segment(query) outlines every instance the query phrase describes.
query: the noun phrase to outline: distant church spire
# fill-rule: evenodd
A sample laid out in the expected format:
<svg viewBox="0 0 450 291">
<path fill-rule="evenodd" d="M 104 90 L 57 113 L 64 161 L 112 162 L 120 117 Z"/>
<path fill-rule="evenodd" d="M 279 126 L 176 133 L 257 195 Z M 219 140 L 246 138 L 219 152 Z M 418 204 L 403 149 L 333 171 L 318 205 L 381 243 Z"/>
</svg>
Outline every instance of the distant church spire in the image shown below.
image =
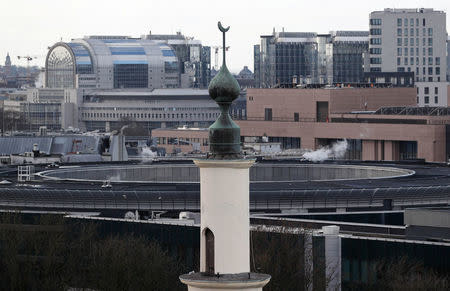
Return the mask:
<svg viewBox="0 0 450 291">
<path fill-rule="evenodd" d="M 8 52 L 6 57 L 5 64 L 6 67 L 10 67 L 11 65 L 11 60 L 9 54 L 9 52 Z"/>
</svg>

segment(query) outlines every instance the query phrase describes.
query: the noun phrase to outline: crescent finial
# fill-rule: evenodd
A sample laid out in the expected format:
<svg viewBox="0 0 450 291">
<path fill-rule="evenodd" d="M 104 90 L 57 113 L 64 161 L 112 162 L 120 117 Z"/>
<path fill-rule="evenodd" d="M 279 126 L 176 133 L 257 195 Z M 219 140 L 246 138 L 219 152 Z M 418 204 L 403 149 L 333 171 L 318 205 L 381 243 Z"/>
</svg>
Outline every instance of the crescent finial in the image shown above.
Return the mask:
<svg viewBox="0 0 450 291">
<path fill-rule="evenodd" d="M 220 31 L 224 33 L 228 31 L 229 30 L 230 26 L 229 26 L 225 28 L 223 27 L 220 21 L 218 23 L 218 27 Z"/>
</svg>

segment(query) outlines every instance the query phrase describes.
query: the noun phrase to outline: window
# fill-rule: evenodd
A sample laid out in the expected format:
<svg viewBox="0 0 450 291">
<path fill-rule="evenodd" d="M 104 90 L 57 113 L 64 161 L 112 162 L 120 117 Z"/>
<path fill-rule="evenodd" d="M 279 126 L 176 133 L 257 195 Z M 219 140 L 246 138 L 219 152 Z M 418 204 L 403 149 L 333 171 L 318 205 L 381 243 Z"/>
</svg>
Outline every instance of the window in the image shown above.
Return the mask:
<svg viewBox="0 0 450 291">
<path fill-rule="evenodd" d="M 422 21 L 422 25 L 425 26 L 426 24 L 425 18 L 423 18 Z"/>
<path fill-rule="evenodd" d="M 428 74 L 431 75 L 433 74 L 433 67 L 428 67 Z"/>
<path fill-rule="evenodd" d="M 433 39 L 432 38 L 428 38 L 428 46 L 432 46 L 433 44 Z"/>
<path fill-rule="evenodd" d="M 411 47 L 410 50 L 410 55 L 413 56 L 414 56 L 414 48 Z"/>
<path fill-rule="evenodd" d="M 416 26 L 419 26 L 419 20 L 420 19 L 416 18 Z"/>
<path fill-rule="evenodd" d="M 405 72 L 405 68 L 403 67 L 398 67 L 397 70 L 399 72 Z"/>
<path fill-rule="evenodd" d="M 434 58 L 430 57 L 428 59 L 428 65 L 433 65 L 433 59 Z"/>
<path fill-rule="evenodd" d="M 410 65 L 414 65 L 414 59 L 412 56 L 410 59 Z"/>
<path fill-rule="evenodd" d="M 424 87 L 424 94 L 429 94 L 429 87 Z"/>
<path fill-rule="evenodd" d="M 401 18 L 397 18 L 397 26 L 402 26 L 402 19 Z"/>
<path fill-rule="evenodd" d="M 370 54 L 381 54 L 381 50 L 382 52 L 381 48 L 370 48 Z"/>
<path fill-rule="evenodd" d="M 423 70 L 422 74 L 425 75 L 426 74 L 426 70 L 424 66 L 423 69 Z"/>
<path fill-rule="evenodd" d="M 406 17 L 404 20 L 404 26 L 408 26 L 408 20 Z"/>
<path fill-rule="evenodd" d="M 434 101 L 437 105 L 438 102 L 438 96 L 435 96 Z"/>
<path fill-rule="evenodd" d="M 419 73 L 419 69 L 420 68 L 416 67 L 416 75 L 420 74 Z"/>
<path fill-rule="evenodd" d="M 433 82 L 433 77 L 428 77 L 428 82 Z"/>
<path fill-rule="evenodd" d="M 272 121 L 272 108 L 265 108 L 265 120 L 268 121 Z"/>
<path fill-rule="evenodd" d="M 410 26 L 414 26 L 414 19 L 411 18 L 410 21 Z"/>
<path fill-rule="evenodd" d="M 398 57 L 397 60 L 397 65 L 401 65 L 401 58 Z"/>
<path fill-rule="evenodd" d="M 436 67 L 435 70 L 436 75 L 440 75 L 440 67 Z"/>
<path fill-rule="evenodd" d="M 416 54 L 418 57 L 419 53 L 419 49 L 420 48 L 416 47 Z"/>
<path fill-rule="evenodd" d="M 397 46 L 402 46 L 402 38 L 397 38 Z"/>
<path fill-rule="evenodd" d="M 370 29 L 370 35 L 381 35 L 382 32 L 380 28 L 373 28 L 375 29 Z"/>
<path fill-rule="evenodd" d="M 425 46 L 426 44 L 426 40 L 427 39 L 423 38 L 423 42 L 422 45 Z"/>
<path fill-rule="evenodd" d="M 294 122 L 299 122 L 299 113 L 295 112 L 294 115 Z"/>
<path fill-rule="evenodd" d="M 402 30 L 403 29 L 399 28 L 397 30 L 397 36 L 402 36 Z"/>
<path fill-rule="evenodd" d="M 436 65 L 440 65 L 440 57 L 436 57 L 435 59 L 435 63 Z"/>
<path fill-rule="evenodd" d="M 381 68 L 379 67 L 372 67 L 371 69 L 370 67 L 370 72 L 381 72 Z"/>
<path fill-rule="evenodd" d="M 414 36 L 414 30 L 412 27 L 410 30 L 410 36 Z"/>
<path fill-rule="evenodd" d="M 370 25 L 381 25 L 381 19 L 370 19 Z"/>
<path fill-rule="evenodd" d="M 148 88 L 148 64 L 134 64 L 130 63 L 128 64 L 114 64 L 114 74 L 113 72 L 114 80 L 114 88 Z"/>
<path fill-rule="evenodd" d="M 381 44 L 381 38 L 371 38 L 370 40 L 370 44 L 374 44 L 379 45 Z"/>
<path fill-rule="evenodd" d="M 404 41 L 404 46 L 408 46 L 408 38 L 405 38 Z"/>
<path fill-rule="evenodd" d="M 370 64 L 381 64 L 381 58 L 370 58 Z"/>
<path fill-rule="evenodd" d="M 402 55 L 402 49 L 401 48 L 397 48 L 397 55 L 400 56 Z"/>
<path fill-rule="evenodd" d="M 428 55 L 431 56 L 433 55 L 433 49 L 434 48 L 430 47 L 428 49 Z"/>
<path fill-rule="evenodd" d="M 408 48 L 404 48 L 404 55 L 407 56 L 408 56 Z"/>
<path fill-rule="evenodd" d="M 404 31 L 404 36 L 408 36 L 408 28 L 405 28 Z"/>
<path fill-rule="evenodd" d="M 425 104 L 429 104 L 429 96 L 425 96 L 424 98 L 424 102 Z"/>
<path fill-rule="evenodd" d="M 215 257 L 214 259 L 215 250 L 214 252 L 215 246 L 215 240 L 213 232 L 208 228 L 206 228 L 204 233 L 205 237 L 205 271 L 206 273 L 211 275 L 215 274 Z"/>
<path fill-rule="evenodd" d="M 436 90 L 434 90 L 435 94 L 438 94 L 438 87 L 433 88 Z"/>
<path fill-rule="evenodd" d="M 433 36 L 433 28 L 428 28 L 428 36 Z"/>
<path fill-rule="evenodd" d="M 410 38 L 410 45 L 413 46 L 414 44 L 414 38 Z"/>
<path fill-rule="evenodd" d="M 406 56 L 404 59 L 404 64 L 407 65 L 408 65 L 408 59 Z"/>
</svg>

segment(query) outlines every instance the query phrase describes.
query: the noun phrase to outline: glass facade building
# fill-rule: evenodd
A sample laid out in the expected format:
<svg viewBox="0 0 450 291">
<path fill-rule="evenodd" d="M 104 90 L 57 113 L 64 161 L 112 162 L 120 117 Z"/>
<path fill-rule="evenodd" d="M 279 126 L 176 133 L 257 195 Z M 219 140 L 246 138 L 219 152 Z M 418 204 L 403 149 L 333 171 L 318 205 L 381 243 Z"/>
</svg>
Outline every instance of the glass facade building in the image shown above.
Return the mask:
<svg viewBox="0 0 450 291">
<path fill-rule="evenodd" d="M 296 84 L 329 84 L 345 82 L 350 83 L 357 83 L 362 81 L 363 77 L 364 53 L 368 52 L 368 31 L 338 31 L 327 34 L 320 34 L 309 32 L 275 32 L 271 35 L 261 36 L 261 45 L 254 45 L 254 68 L 258 75 L 256 82 L 256 87 L 267 88 Z"/>
<path fill-rule="evenodd" d="M 68 43 L 60 42 L 51 47 L 46 57 L 46 88 L 87 88 L 108 89 L 131 88 L 180 88 L 180 67 L 178 59 L 172 47 L 161 41 L 142 38 L 131 38 L 123 36 L 92 36 L 81 39 L 75 39 Z"/>
</svg>

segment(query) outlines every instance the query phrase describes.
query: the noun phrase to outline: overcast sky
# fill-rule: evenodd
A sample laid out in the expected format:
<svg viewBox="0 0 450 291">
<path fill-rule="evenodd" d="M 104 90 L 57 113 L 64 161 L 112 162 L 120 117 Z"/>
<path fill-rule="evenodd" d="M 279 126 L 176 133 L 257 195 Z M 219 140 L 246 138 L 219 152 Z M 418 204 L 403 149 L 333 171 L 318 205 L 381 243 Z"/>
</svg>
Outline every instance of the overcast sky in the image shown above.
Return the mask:
<svg viewBox="0 0 450 291">
<path fill-rule="evenodd" d="M 271 33 L 274 27 L 278 32 L 284 27 L 286 31 L 307 31 L 325 33 L 331 30 L 368 30 L 368 18 L 370 12 L 387 8 L 431 8 L 447 11 L 447 24 L 449 19 L 450 0 L 434 0 L 422 1 L 414 0 L 340 1 L 324 0 L 320 1 L 262 0 L 257 1 L 243 0 L 168 0 L 164 1 L 136 0 L 1 0 L 2 12 L 0 18 L 1 35 L 0 42 L 0 61 L 3 66 L 7 51 L 11 54 L 13 64 L 26 65 L 26 61 L 18 60 L 16 56 L 38 56 L 31 64 L 43 66 L 48 47 L 60 40 L 69 41 L 73 38 L 80 38 L 86 35 L 125 35 L 135 37 L 146 34 L 150 31 L 154 34 L 166 34 L 180 31 L 185 35 L 201 40 L 203 45 L 221 45 L 221 35 L 217 28 L 217 21 L 221 20 L 225 26 L 231 25 L 231 29 L 227 34 L 227 44 L 231 46 L 227 59 L 227 64 L 232 71 L 237 72 L 246 64 L 253 70 L 253 45 L 260 42 L 259 36 Z M 212 54 L 212 65 L 215 60 Z"/>
</svg>

